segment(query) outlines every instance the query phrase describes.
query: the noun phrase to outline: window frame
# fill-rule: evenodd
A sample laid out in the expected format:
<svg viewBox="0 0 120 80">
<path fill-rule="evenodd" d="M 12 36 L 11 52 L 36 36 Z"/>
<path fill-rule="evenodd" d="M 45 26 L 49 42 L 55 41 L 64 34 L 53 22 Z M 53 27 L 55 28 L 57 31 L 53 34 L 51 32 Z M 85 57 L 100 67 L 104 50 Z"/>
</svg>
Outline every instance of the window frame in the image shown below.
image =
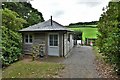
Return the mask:
<svg viewBox="0 0 120 80">
<path fill-rule="evenodd" d="M 33 38 L 34 40 L 33 35 L 34 34 L 25 34 L 24 37 L 24 43 L 27 44 L 33 44 Z M 26 35 L 28 36 L 27 40 L 28 38 L 28 42 L 26 42 Z M 30 38 L 31 40 L 30 36 L 32 36 L 32 42 L 30 42 Z"/>
<path fill-rule="evenodd" d="M 59 34 L 57 33 L 49 33 L 48 38 L 48 46 L 50 47 L 57 47 L 59 46 L 59 38 Z M 52 40 L 53 44 L 52 46 L 50 44 L 50 35 L 53 35 L 51 36 L 56 35 L 57 35 L 57 39 L 57 43 L 58 45 L 56 46 L 54 44 L 54 42 L 55 41 L 56 41 L 56 40 L 55 40 L 54 39 L 54 36 L 53 38 L 53 42 Z"/>
</svg>

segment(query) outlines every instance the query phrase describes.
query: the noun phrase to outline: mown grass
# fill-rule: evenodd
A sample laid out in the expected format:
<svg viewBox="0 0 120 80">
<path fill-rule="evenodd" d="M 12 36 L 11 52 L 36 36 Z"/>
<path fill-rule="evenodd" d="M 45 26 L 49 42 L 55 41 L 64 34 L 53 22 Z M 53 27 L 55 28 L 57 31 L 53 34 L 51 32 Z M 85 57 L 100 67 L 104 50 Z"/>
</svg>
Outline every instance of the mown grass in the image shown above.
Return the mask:
<svg viewBox="0 0 120 80">
<path fill-rule="evenodd" d="M 62 64 L 54 63 L 46 62 L 32 61 L 27 61 L 27 62 L 23 60 L 21 61 L 17 61 L 19 62 L 14 63 L 5 69 L 3 71 L 3 76 L 1 77 L 6 78 L 51 78 L 57 76 L 59 71 L 64 68 L 64 65 Z"/>
<path fill-rule="evenodd" d="M 98 31 L 97 28 L 85 27 L 81 27 L 79 28 L 69 28 L 72 30 L 77 31 L 81 31 L 82 33 L 82 40 L 85 41 L 85 38 L 97 38 Z"/>
</svg>

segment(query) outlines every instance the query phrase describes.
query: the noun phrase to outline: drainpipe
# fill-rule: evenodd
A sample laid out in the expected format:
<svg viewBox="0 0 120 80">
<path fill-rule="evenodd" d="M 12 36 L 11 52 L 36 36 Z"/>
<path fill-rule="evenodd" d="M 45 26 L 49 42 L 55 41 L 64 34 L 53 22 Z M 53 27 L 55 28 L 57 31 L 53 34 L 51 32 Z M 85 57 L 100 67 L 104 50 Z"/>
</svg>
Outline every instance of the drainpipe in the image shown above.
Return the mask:
<svg viewBox="0 0 120 80">
<path fill-rule="evenodd" d="M 64 53 L 64 34 L 66 33 L 63 33 L 63 58 L 65 56 Z"/>
</svg>

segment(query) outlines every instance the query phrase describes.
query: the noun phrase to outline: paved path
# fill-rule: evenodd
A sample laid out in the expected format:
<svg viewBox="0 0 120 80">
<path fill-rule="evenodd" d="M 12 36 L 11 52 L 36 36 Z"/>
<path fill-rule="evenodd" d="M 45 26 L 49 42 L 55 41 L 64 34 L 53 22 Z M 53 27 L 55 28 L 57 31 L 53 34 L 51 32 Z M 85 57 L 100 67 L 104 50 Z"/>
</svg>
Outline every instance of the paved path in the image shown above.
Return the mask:
<svg viewBox="0 0 120 80">
<path fill-rule="evenodd" d="M 67 57 L 69 58 L 66 58 L 63 62 L 62 60 L 63 65 L 64 63 L 66 67 L 64 70 L 65 71 L 62 71 L 60 75 L 62 76 L 60 77 L 67 78 L 98 78 L 98 77 L 95 64 L 94 63 L 95 56 L 94 55 L 92 51 L 92 47 L 88 46 L 83 46 L 79 47 L 77 46 L 74 48 L 73 49 L 70 53 L 72 54 Z"/>
</svg>

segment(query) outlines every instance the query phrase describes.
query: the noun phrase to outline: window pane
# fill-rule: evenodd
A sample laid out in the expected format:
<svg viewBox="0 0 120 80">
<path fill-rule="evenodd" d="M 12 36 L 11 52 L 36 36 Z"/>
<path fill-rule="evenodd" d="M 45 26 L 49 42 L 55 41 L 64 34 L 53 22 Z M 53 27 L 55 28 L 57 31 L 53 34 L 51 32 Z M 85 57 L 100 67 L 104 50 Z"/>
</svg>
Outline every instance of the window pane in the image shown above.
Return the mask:
<svg viewBox="0 0 120 80">
<path fill-rule="evenodd" d="M 26 37 L 25 42 L 26 43 L 28 43 L 28 39 Z"/>
<path fill-rule="evenodd" d="M 31 38 L 29 39 L 32 39 L 32 35 L 28 36 Z"/>
<path fill-rule="evenodd" d="M 58 46 L 58 41 L 54 41 L 54 46 Z"/>
<path fill-rule="evenodd" d="M 52 46 L 53 46 L 53 35 L 50 35 L 49 38 L 49 45 Z"/>
<path fill-rule="evenodd" d="M 53 38 L 50 38 L 50 42 L 53 42 Z"/>
<path fill-rule="evenodd" d="M 33 42 L 32 38 L 33 39 L 31 34 L 30 36 L 29 34 L 29 43 L 32 43 Z"/>
<path fill-rule="evenodd" d="M 28 35 L 25 35 L 25 39 L 28 39 Z"/>
<path fill-rule="evenodd" d="M 52 42 L 53 38 L 53 35 L 50 35 L 50 39 Z"/>
<path fill-rule="evenodd" d="M 53 44 L 53 41 L 50 41 L 49 45 L 51 46 L 55 46 Z"/>
<path fill-rule="evenodd" d="M 54 34 L 53 34 L 49 36 L 49 45 L 52 46 L 58 46 L 58 35 Z"/>
<path fill-rule="evenodd" d="M 54 40 L 57 41 L 58 39 L 58 35 L 54 35 Z"/>
<path fill-rule="evenodd" d="M 32 39 L 29 39 L 29 42 L 32 43 Z"/>
<path fill-rule="evenodd" d="M 28 43 L 28 35 L 25 35 L 25 43 Z"/>
<path fill-rule="evenodd" d="M 68 40 L 70 43 L 70 34 L 68 34 Z"/>
<path fill-rule="evenodd" d="M 58 35 L 54 35 L 54 46 L 58 46 Z"/>
</svg>

